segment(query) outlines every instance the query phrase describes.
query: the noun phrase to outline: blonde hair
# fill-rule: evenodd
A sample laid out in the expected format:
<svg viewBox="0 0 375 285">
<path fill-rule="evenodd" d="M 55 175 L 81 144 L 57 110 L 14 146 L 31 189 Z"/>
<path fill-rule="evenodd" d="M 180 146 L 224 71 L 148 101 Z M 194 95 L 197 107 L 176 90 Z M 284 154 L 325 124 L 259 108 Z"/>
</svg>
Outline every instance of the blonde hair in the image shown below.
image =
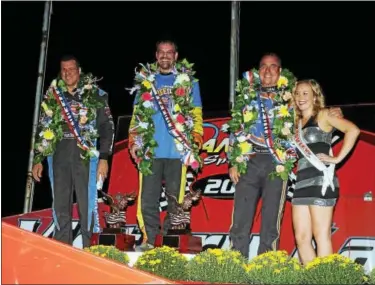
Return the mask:
<svg viewBox="0 0 375 285">
<path fill-rule="evenodd" d="M 309 79 L 307 80 L 303 80 L 297 81 L 292 91 L 294 108 L 295 112 L 295 118 L 297 123 L 299 121 L 298 120 L 302 118 L 302 114 L 295 102 L 295 92 L 299 84 L 308 84 L 312 90 L 314 99 L 313 104 L 313 116 L 317 115 L 321 110 L 325 108 L 325 98 L 321 87 L 317 81 L 313 79 Z"/>
</svg>

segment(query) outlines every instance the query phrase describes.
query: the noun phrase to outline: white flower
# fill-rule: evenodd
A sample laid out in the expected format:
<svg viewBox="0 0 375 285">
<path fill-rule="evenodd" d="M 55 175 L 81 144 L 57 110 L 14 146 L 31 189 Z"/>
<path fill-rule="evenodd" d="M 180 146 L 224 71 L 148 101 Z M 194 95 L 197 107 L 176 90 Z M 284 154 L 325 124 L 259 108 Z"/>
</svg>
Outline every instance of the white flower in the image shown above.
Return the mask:
<svg viewBox="0 0 375 285">
<path fill-rule="evenodd" d="M 57 81 L 58 80 L 54 79 L 51 84 L 52 87 L 56 87 L 57 85 Z"/>
<path fill-rule="evenodd" d="M 175 82 L 175 84 L 182 84 L 184 82 L 189 82 L 190 80 L 189 76 L 186 74 L 179 74 L 176 79 Z"/>
<path fill-rule="evenodd" d="M 228 124 L 223 124 L 221 128 L 221 131 L 224 132 L 228 132 L 229 126 Z"/>
<path fill-rule="evenodd" d="M 176 147 L 178 151 L 183 151 L 183 145 L 179 142 L 176 140 L 175 141 Z"/>
<path fill-rule="evenodd" d="M 240 142 L 241 143 L 246 141 L 246 137 L 242 135 L 243 136 L 241 136 L 237 138 L 238 142 Z"/>
<path fill-rule="evenodd" d="M 289 129 L 294 125 L 290 122 L 285 122 L 284 125 L 284 127 Z"/>
<path fill-rule="evenodd" d="M 135 92 L 140 89 L 140 85 L 135 85 L 134 87 L 130 88 L 124 88 L 129 91 L 130 95 L 131 95 Z"/>
<path fill-rule="evenodd" d="M 149 124 L 146 122 L 140 122 L 139 125 L 141 128 L 146 129 L 147 129 Z"/>
<path fill-rule="evenodd" d="M 43 139 L 42 144 L 43 147 L 47 147 L 49 143 L 48 142 L 46 139 Z"/>
<path fill-rule="evenodd" d="M 241 163 L 245 160 L 244 159 L 242 155 L 240 157 L 239 155 L 236 159 L 236 162 Z"/>
<path fill-rule="evenodd" d="M 184 125 L 179 123 L 176 123 L 175 125 L 177 130 L 181 132 L 185 131 L 184 130 Z"/>
<path fill-rule="evenodd" d="M 94 126 L 90 124 L 88 127 L 89 132 L 94 135 L 97 135 L 97 131 L 94 127 Z M 91 121 L 94 122 L 96 121 Z"/>
<path fill-rule="evenodd" d="M 290 128 L 287 128 L 285 127 L 281 129 L 281 132 L 284 136 L 288 136 L 291 132 L 290 133 Z"/>
<path fill-rule="evenodd" d="M 93 148 L 91 149 L 90 150 L 90 154 L 92 154 L 96 157 L 99 157 L 99 151 Z"/>
<path fill-rule="evenodd" d="M 155 76 L 156 75 L 152 74 L 148 76 L 147 79 L 148 81 L 153 82 L 155 80 Z"/>
<path fill-rule="evenodd" d="M 286 91 L 283 96 L 283 100 L 285 101 L 289 101 L 292 97 L 292 94 L 288 91 Z"/>
<path fill-rule="evenodd" d="M 279 173 L 284 172 L 285 168 L 283 165 L 277 165 L 276 168 L 276 172 Z"/>
<path fill-rule="evenodd" d="M 53 114 L 52 110 L 49 109 L 45 111 L 45 112 L 48 117 L 52 117 L 53 115 Z"/>
<path fill-rule="evenodd" d="M 42 153 L 45 149 L 43 146 L 39 145 L 37 149 L 38 149 L 38 151 Z"/>
<path fill-rule="evenodd" d="M 186 119 L 185 123 L 188 128 L 193 128 L 194 124 L 194 121 L 193 120 L 189 115 Z"/>
<path fill-rule="evenodd" d="M 245 94 L 244 97 L 244 99 L 248 100 L 247 99 L 249 98 L 247 94 Z"/>
<path fill-rule="evenodd" d="M 82 116 L 86 116 L 87 114 L 87 109 L 85 108 L 81 108 L 79 111 L 79 115 Z"/>
<path fill-rule="evenodd" d="M 151 101 L 145 101 L 141 104 L 146 108 L 150 108 L 154 106 L 153 105 Z"/>
<path fill-rule="evenodd" d="M 84 89 L 91 90 L 92 89 L 92 85 L 90 84 L 86 84 L 88 85 L 84 85 Z"/>
</svg>

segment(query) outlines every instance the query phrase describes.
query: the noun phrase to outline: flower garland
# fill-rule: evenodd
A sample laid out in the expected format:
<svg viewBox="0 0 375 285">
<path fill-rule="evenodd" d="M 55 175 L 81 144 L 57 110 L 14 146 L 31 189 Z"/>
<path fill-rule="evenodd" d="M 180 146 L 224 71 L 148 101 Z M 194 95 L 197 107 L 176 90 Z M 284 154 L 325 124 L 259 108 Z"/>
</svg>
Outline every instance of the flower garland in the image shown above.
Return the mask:
<svg viewBox="0 0 375 285">
<path fill-rule="evenodd" d="M 67 87 L 64 81 L 59 77 L 54 79 L 49 87 L 41 105 L 42 109 L 39 121 L 39 133 L 36 138 L 34 150 L 35 149 L 34 164 L 41 163 L 46 156 L 52 155 L 55 151 L 57 143 L 64 137 L 64 128 L 67 124 L 63 114 L 63 110 L 59 102 L 57 101 L 53 92 L 54 88 L 58 88 L 62 92 L 67 92 Z M 87 162 L 91 157 L 99 155 L 94 144 L 94 140 L 99 137 L 95 122 L 97 109 L 104 106 L 104 103 L 98 95 L 99 87 L 95 84 L 97 80 L 90 74 L 83 74 L 81 73 L 77 88 L 77 96 L 82 97 L 82 103 L 77 107 L 78 117 L 78 124 L 81 137 L 88 143 L 91 149 L 85 150 L 78 144 L 77 145 L 82 148 L 81 158 Z"/>
<path fill-rule="evenodd" d="M 155 76 L 158 72 L 157 62 L 152 64 L 142 65 L 139 71 L 136 70 L 135 82 L 135 86 L 131 89 L 130 94 L 137 90 L 137 102 L 133 117 L 135 118 L 135 126 L 129 131 L 134 137 L 134 142 L 139 148 L 136 154 L 138 158 L 136 162 L 139 170 L 142 174 L 147 175 L 152 174 L 151 168 L 157 143 L 154 139 L 155 127 L 152 117 L 156 112 L 158 103 L 152 94 L 154 86 Z M 185 139 L 190 149 L 175 138 L 176 149 L 177 148 L 185 165 L 192 167 L 192 169 L 197 171 L 202 165 L 198 147 L 194 142 L 192 133 L 194 124 L 192 113 L 194 107 L 192 103 L 193 98 L 190 96 L 193 89 L 193 83 L 198 80 L 193 78 L 195 72 L 192 68 L 194 64 L 190 63 L 185 59 L 176 63 L 174 69 L 176 76 L 173 86 L 171 98 L 173 103 L 173 109 L 170 115 L 176 129 Z"/>
<path fill-rule="evenodd" d="M 228 123 L 231 134 L 231 145 L 228 152 L 229 161 L 232 166 L 236 166 L 240 173 L 245 173 L 250 155 L 254 153 L 252 150 L 252 144 L 248 142 L 249 132 L 260 116 L 260 111 L 257 102 L 257 93 L 261 87 L 259 73 L 257 69 L 253 69 L 246 73 L 248 78 L 244 78 L 237 81 L 236 90 L 237 94 L 234 106 L 232 109 L 232 118 Z M 283 69 L 278 80 L 275 97 L 273 98 L 274 104 L 273 112 L 274 116 L 272 131 L 273 139 L 273 145 L 276 155 L 281 159 L 281 163 L 277 163 L 274 171 L 270 173 L 271 177 L 277 176 L 286 181 L 290 172 L 294 166 L 296 158 L 289 142 L 291 138 L 294 126 L 294 112 L 292 108 L 292 89 L 295 85 L 296 79 L 292 73 L 287 69 Z"/>
</svg>

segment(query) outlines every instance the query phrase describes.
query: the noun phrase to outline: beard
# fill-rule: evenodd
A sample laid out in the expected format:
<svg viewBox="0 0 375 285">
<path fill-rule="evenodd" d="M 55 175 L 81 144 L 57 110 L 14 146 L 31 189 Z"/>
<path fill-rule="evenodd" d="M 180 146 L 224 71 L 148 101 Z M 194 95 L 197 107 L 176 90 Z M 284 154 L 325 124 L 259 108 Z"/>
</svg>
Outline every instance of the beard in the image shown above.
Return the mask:
<svg viewBox="0 0 375 285">
<path fill-rule="evenodd" d="M 158 63 L 158 64 L 160 68 L 160 69 L 164 70 L 168 70 L 172 69 L 173 65 L 173 61 L 168 59 L 161 59 Z"/>
</svg>

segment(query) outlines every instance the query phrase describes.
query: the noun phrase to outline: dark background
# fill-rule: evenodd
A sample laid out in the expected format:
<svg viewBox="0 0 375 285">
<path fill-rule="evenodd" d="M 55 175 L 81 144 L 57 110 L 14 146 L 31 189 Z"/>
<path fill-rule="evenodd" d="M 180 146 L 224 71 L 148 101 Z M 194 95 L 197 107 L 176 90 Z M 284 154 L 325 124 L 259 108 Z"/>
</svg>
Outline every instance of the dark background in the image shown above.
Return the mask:
<svg viewBox="0 0 375 285">
<path fill-rule="evenodd" d="M 154 61 L 155 41 L 164 38 L 175 40 L 179 48 L 180 58 L 186 57 L 191 62 L 195 62 L 196 75 L 200 80 L 201 92 L 205 111 L 228 110 L 231 2 L 78 2 L 54 2 L 48 50 L 44 91 L 59 70 L 59 58 L 66 53 L 73 54 L 80 60 L 84 72 L 91 72 L 98 77 L 104 77 L 99 85 L 110 94 L 110 105 L 115 118 L 131 112 L 132 98 L 124 88 L 131 87 L 135 66 L 140 62 Z M 240 73 L 255 66 L 264 52 L 277 52 L 282 59 L 284 67 L 292 70 L 299 79 L 313 78 L 321 83 L 329 105 L 374 102 L 372 89 L 375 65 L 374 53 L 375 49 L 374 38 L 375 21 L 373 3 L 365 2 L 241 2 L 240 51 Z M 23 206 L 33 114 L 43 20 L 44 2 L 2 2 L 2 185 L 2 216 L 21 213 Z M 35 189 L 34 209 L 50 207 L 51 199 L 47 176 Z"/>
</svg>

